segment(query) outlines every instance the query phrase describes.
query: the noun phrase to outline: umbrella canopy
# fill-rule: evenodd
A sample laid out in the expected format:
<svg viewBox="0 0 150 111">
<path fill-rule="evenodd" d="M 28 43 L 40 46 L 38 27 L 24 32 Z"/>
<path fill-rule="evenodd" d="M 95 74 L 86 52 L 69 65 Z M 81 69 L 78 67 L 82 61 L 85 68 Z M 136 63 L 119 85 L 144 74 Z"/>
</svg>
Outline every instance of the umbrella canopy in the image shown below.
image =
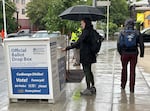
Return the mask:
<svg viewBox="0 0 150 111">
<path fill-rule="evenodd" d="M 67 9 L 58 16 L 61 17 L 63 19 L 78 21 L 82 20 L 84 18 L 89 18 L 93 21 L 104 19 L 106 17 L 102 14 L 101 10 L 95 7 L 84 5 L 76 5 L 78 6 L 73 6 Z"/>
</svg>

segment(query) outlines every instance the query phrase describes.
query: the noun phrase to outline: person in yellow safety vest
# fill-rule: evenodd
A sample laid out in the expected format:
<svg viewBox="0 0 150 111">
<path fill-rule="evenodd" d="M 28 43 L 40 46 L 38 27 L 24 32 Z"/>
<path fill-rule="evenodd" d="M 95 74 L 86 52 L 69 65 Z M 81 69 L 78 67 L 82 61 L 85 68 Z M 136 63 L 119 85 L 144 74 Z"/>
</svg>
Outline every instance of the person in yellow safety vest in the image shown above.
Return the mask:
<svg viewBox="0 0 150 111">
<path fill-rule="evenodd" d="M 70 39 L 72 45 L 74 43 L 77 42 L 78 38 L 79 39 L 76 33 L 74 32 L 72 32 L 71 37 L 71 41 Z"/>
<path fill-rule="evenodd" d="M 80 50 L 78 48 L 74 48 L 76 49 L 73 49 L 74 56 L 73 57 L 75 60 L 75 64 L 74 62 L 73 66 L 79 66 L 80 64 L 80 52 L 79 54 Z M 76 43 L 79 38 L 79 35 L 80 37 L 82 30 L 81 32 L 81 28 L 79 28 L 76 32 L 72 32 L 71 39 L 71 44 L 75 43 L 75 41 Z"/>
<path fill-rule="evenodd" d="M 80 34 L 81 36 L 82 31 L 81 27 L 80 29 L 79 27 L 78 30 L 74 32 L 72 32 L 71 39 L 71 43 L 77 42 L 77 39 L 78 41 Z"/>
<path fill-rule="evenodd" d="M 81 27 L 80 29 L 79 27 L 76 33 L 78 37 L 81 35 L 82 31 Z"/>
</svg>

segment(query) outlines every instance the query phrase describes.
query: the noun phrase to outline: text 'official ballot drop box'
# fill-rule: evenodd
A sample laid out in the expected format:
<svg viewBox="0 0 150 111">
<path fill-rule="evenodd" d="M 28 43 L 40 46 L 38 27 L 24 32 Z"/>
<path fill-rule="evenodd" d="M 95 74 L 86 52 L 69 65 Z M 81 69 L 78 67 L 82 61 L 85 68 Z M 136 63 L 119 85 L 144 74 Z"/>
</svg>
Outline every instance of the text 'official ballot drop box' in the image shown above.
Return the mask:
<svg viewBox="0 0 150 111">
<path fill-rule="evenodd" d="M 5 49 L 5 54 L 7 63 L 8 75 L 8 87 L 9 96 L 10 100 L 27 99 L 47 99 L 49 103 L 53 103 L 57 100 L 58 100 L 65 87 L 65 75 L 66 71 L 65 58 L 65 52 L 63 52 L 57 47 L 65 47 L 65 41 L 64 37 L 55 37 L 53 38 L 20 38 L 5 39 L 4 43 Z"/>
</svg>

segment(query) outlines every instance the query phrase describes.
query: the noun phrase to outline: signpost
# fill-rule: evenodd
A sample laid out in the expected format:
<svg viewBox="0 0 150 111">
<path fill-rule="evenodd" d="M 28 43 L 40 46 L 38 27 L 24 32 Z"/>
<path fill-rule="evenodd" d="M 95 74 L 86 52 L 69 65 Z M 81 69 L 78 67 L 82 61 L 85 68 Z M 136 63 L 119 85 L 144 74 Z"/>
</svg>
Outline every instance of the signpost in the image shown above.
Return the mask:
<svg viewBox="0 0 150 111">
<path fill-rule="evenodd" d="M 109 32 L 109 7 L 111 3 L 109 0 L 107 1 L 97 1 L 97 6 L 107 6 L 107 29 L 106 38 L 107 36 L 106 40 L 108 40 Z"/>
</svg>

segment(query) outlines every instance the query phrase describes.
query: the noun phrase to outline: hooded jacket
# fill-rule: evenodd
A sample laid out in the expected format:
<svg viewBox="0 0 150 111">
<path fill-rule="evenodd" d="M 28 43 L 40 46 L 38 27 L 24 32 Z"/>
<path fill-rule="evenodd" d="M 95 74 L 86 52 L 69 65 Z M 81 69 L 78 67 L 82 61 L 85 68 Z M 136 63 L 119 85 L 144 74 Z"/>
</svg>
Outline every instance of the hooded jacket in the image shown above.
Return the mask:
<svg viewBox="0 0 150 111">
<path fill-rule="evenodd" d="M 90 32 L 92 31 L 90 30 L 94 30 L 93 29 L 92 25 L 88 25 L 90 26 L 86 26 L 85 29 L 84 28 L 77 42 L 76 41 L 73 45 L 66 47 L 66 51 L 67 50 L 79 47 L 80 49 L 80 63 L 87 64 L 95 63 L 96 61 L 96 55 L 93 53 L 92 52 L 90 46 L 91 48 L 91 41 L 92 37 Z"/>
</svg>

